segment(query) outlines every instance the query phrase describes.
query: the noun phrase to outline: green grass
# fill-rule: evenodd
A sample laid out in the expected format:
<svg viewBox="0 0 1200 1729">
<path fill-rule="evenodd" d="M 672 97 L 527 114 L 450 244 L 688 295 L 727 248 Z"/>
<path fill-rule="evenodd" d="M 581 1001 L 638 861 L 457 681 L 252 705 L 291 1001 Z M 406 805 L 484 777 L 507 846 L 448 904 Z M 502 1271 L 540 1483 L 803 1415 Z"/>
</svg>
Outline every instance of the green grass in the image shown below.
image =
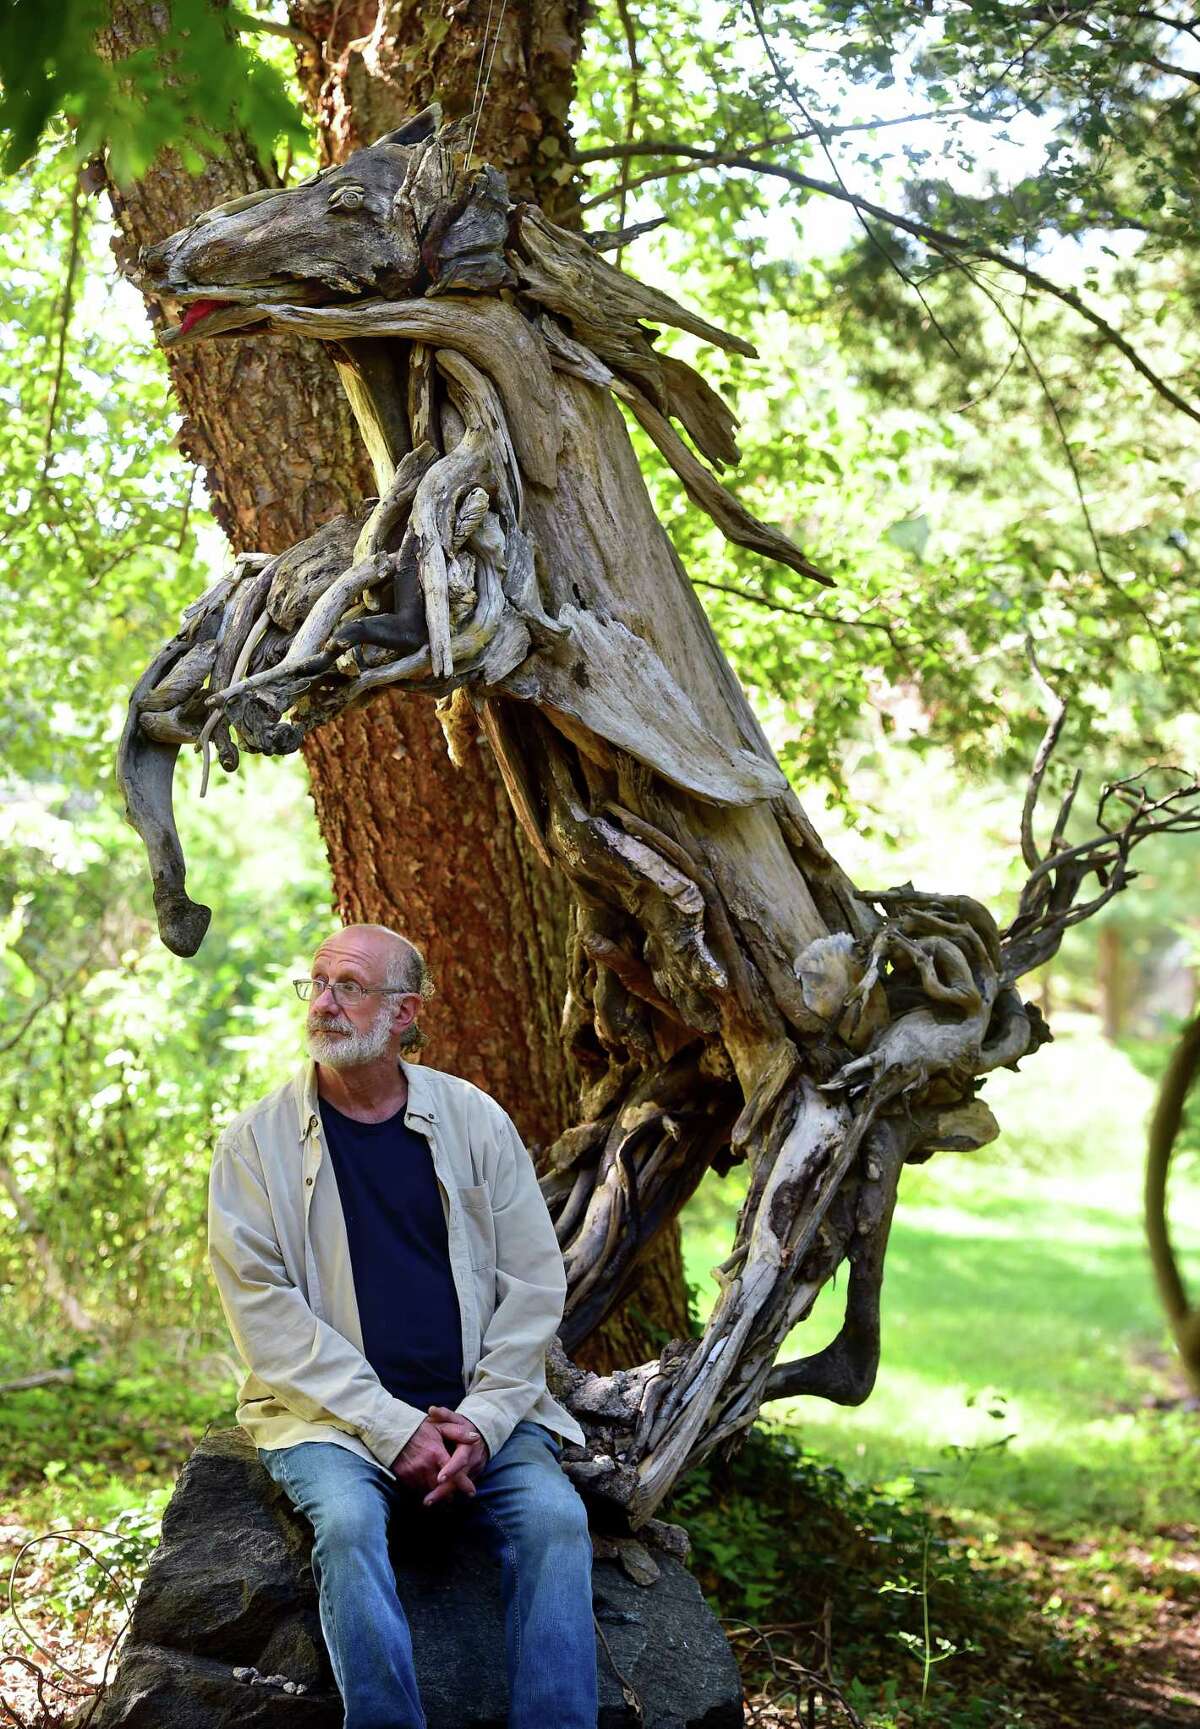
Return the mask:
<svg viewBox="0 0 1200 1729">
<path fill-rule="evenodd" d="M 1181 1393 L 1145 1256 L 1141 1227 L 1141 1164 L 1152 1086 L 1126 1057 L 1101 1040 L 1090 1021 L 1059 1021 L 1057 1042 L 1031 1059 L 1022 1074 L 997 1076 L 986 1093 L 1005 1129 L 1000 1141 L 972 1156 L 943 1154 L 905 1174 L 888 1257 L 883 1306 L 883 1360 L 875 1393 L 858 1410 L 843 1410 L 819 1400 L 779 1401 L 764 1413 L 793 1426 L 803 1443 L 868 1483 L 935 1471 L 930 1493 L 957 1516 L 999 1520 L 1006 1528 L 1062 1534 L 1078 1528 L 1118 1527 L 1143 1533 L 1196 1519 L 1200 1496 L 1198 1414 L 1183 1408 L 1154 1408 L 1153 1400 Z M 685 1215 L 684 1263 L 706 1311 L 716 1290 L 708 1270 L 727 1253 L 743 1185 L 735 1173 L 723 1183 L 709 1178 Z M 1186 1263 L 1200 1271 L 1200 1182 L 1178 1181 L 1172 1209 L 1175 1237 Z M 786 1355 L 806 1354 L 832 1338 L 840 1323 L 841 1290 L 826 1289 L 811 1319 L 789 1340 Z M 1007 1443 L 956 1461 L 947 1449 L 985 1448 L 1008 1437 Z"/>
</svg>

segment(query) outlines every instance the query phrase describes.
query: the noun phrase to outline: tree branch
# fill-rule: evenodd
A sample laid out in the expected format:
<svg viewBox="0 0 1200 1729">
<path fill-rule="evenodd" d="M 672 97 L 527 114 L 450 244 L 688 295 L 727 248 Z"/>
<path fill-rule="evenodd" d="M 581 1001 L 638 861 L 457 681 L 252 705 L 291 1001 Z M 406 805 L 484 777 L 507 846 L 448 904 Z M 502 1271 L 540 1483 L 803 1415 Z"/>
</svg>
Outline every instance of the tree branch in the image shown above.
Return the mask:
<svg viewBox="0 0 1200 1729">
<path fill-rule="evenodd" d="M 1129 63 L 1148 67 L 1167 76 L 1176 77 L 1200 86 L 1200 72 L 1166 62 L 1150 52 L 1137 51 L 1130 54 Z M 1081 18 L 1078 23 L 1081 31 L 1090 38 L 1114 49 L 1124 46 L 1121 40 L 1102 26 Z"/>
<path fill-rule="evenodd" d="M 884 634 L 900 662 L 912 673 L 913 669 L 904 644 L 898 637 L 893 622 L 864 616 L 852 617 L 827 614 L 815 608 L 808 608 L 776 600 L 767 595 L 710 579 L 692 576 L 693 585 L 716 590 L 776 612 L 821 622 L 832 627 L 875 630 Z M 926 647 L 933 646 L 925 639 L 918 637 L 914 639 L 919 646 Z"/>
<path fill-rule="evenodd" d="M 1050 710 L 1050 719 L 1037 751 L 1027 787 L 1021 818 L 1021 848 L 1024 861 L 1029 870 L 1035 870 L 1042 861 L 1034 838 L 1033 821 L 1044 775 L 1061 733 L 1067 712 L 1067 702 L 1056 694 L 1045 677 L 1038 662 L 1033 642 L 1030 635 L 1027 639 L 1028 653 L 1035 679 Z"/>
<path fill-rule="evenodd" d="M 1187 34 L 1196 40 L 1200 42 L 1200 32 L 1195 23 L 1173 18 L 1167 15 L 1152 11 L 1145 11 L 1138 9 L 1131 16 L 1160 24 L 1176 32 Z"/>
<path fill-rule="evenodd" d="M 961 359 L 958 348 L 929 303 L 920 286 L 910 278 L 893 255 L 885 248 L 868 223 L 861 210 L 853 204 L 857 219 L 868 240 L 885 264 L 916 296 L 934 328 L 956 359 Z M 765 25 L 759 0 L 749 0 L 749 6 L 758 35 L 780 88 L 791 100 L 809 125 L 816 128 L 812 115 L 794 82 L 785 69 Z M 849 190 L 827 139 L 818 135 L 821 150 L 842 192 L 851 197 Z"/>
<path fill-rule="evenodd" d="M 1200 408 L 1188 401 L 1154 370 L 1125 337 L 1073 289 L 1060 285 L 1026 264 L 997 249 L 890 210 L 835 184 L 781 164 L 763 162 L 742 154 L 734 155 L 714 151 L 702 160 L 709 165 L 738 169 L 778 178 L 799 189 L 835 199 L 923 242 L 944 256 L 950 254 L 991 262 L 1028 282 L 1030 286 L 1059 300 L 1096 329 L 1108 345 L 1113 346 L 1165 401 L 1200 424 Z M 582 211 L 607 200 L 613 193 L 604 193 L 582 202 Z M 662 177 L 663 172 L 643 178 Z"/>
<path fill-rule="evenodd" d="M 1106 785 L 1101 794 L 1095 820 L 1101 832 L 1068 848 L 1060 844 L 1075 790 L 1073 786 L 1064 801 L 1047 854 L 1031 871 L 1021 895 L 1018 912 L 1002 936 L 1005 981 L 1011 983 L 1055 954 L 1067 929 L 1094 914 L 1134 879 L 1128 863 L 1133 849 L 1154 833 L 1200 833 L 1200 780 L 1168 765 L 1157 765 L 1141 773 Z M 1157 799 L 1151 797 L 1146 783 L 1152 774 L 1175 776 L 1179 783 Z M 1080 905 L 1075 904 L 1083 881 L 1094 874 L 1102 891 Z M 1108 808 L 1113 802 L 1130 812 L 1119 826 L 1109 827 Z"/>
<path fill-rule="evenodd" d="M 1162 1081 L 1149 1136 L 1145 1182 L 1145 1226 L 1151 1261 L 1162 1301 L 1191 1384 L 1200 1394 L 1200 1314 L 1190 1303 L 1170 1237 L 1167 1209 L 1168 1173 L 1189 1092 L 1200 1069 L 1200 1016 L 1185 1029 Z"/>
<path fill-rule="evenodd" d="M 636 31 L 628 0 L 616 0 L 625 37 L 629 63 L 629 96 L 626 111 L 626 141 L 631 142 L 637 129 L 640 113 L 640 89 L 639 76 L 641 69 L 638 53 Z M 619 217 L 619 228 L 624 232 L 626 225 L 629 185 L 627 172 L 628 164 L 628 158 L 622 163 Z M 618 245 L 615 263 L 620 267 L 623 247 Z"/>
<path fill-rule="evenodd" d="M 745 155 L 787 144 L 822 137 L 828 138 L 863 131 L 871 131 L 970 114 L 974 105 L 965 105 L 928 110 L 902 116 L 841 123 L 816 122 L 804 129 L 781 134 L 741 148 L 739 154 Z M 572 159 L 577 165 L 634 157 L 672 155 L 707 159 L 712 149 L 673 139 L 641 139 L 609 144 L 573 152 Z"/>
<path fill-rule="evenodd" d="M 1166 657 L 1158 631 L 1149 613 L 1139 602 L 1127 595 L 1109 571 L 1084 488 L 1082 475 L 1066 429 L 1059 403 L 1020 328 L 994 294 L 961 260 L 949 259 L 983 292 L 995 311 L 1013 335 L 1018 348 L 1035 378 L 1049 408 L 1068 466 L 1086 530 L 1093 549 L 1097 571 L 1103 583 L 1113 591 L 1122 609 L 1131 608 L 1140 617 L 1156 647 L 1161 665 L 1165 671 Z"/>
<path fill-rule="evenodd" d="M 307 49 L 319 58 L 321 51 L 320 43 L 312 34 L 297 26 L 250 14 L 231 8 L 225 14 L 227 19 L 239 33 L 263 33 L 273 35 L 293 41 Z"/>
<path fill-rule="evenodd" d="M 82 181 L 84 170 L 81 166 L 73 181 L 66 271 L 58 311 L 56 360 L 45 424 L 38 482 L 44 483 L 49 473 L 65 368 L 66 351 L 79 265 L 83 206 Z"/>
</svg>

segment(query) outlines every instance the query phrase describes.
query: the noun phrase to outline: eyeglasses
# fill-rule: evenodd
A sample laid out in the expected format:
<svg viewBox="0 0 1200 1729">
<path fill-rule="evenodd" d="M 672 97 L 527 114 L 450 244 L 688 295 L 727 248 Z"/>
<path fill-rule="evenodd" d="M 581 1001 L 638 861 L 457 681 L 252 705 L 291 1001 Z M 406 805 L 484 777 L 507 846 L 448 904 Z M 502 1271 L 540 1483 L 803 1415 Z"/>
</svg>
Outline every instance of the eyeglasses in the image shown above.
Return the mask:
<svg viewBox="0 0 1200 1729">
<path fill-rule="evenodd" d="M 338 1004 L 342 1006 L 357 1004 L 365 997 L 374 994 L 416 994 L 407 991 L 402 987 L 365 987 L 352 980 L 332 982 L 322 975 L 309 978 L 300 978 L 292 980 L 297 996 L 304 1002 L 320 996 L 327 987 Z"/>
</svg>

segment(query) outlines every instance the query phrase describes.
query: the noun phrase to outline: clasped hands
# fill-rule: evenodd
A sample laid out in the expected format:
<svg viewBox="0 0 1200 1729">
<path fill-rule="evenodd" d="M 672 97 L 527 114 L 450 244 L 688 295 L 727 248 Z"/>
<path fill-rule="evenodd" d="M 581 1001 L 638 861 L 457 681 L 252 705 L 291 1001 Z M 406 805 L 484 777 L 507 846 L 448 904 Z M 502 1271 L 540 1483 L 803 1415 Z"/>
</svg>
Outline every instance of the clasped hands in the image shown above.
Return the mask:
<svg viewBox="0 0 1200 1729">
<path fill-rule="evenodd" d="M 392 1471 L 400 1482 L 423 1495 L 423 1503 L 427 1508 L 460 1492 L 471 1498 L 476 1493 L 473 1479 L 488 1461 L 488 1450 L 476 1427 L 450 1408 L 434 1405 L 392 1464 Z"/>
</svg>

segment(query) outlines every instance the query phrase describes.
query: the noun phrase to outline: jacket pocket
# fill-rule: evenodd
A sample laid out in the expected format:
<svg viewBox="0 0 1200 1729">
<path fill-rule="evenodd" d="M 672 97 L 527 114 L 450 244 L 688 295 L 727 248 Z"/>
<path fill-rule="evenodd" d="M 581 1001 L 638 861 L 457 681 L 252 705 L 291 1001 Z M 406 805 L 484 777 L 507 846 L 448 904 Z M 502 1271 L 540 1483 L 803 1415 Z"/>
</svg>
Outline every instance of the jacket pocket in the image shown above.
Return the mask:
<svg viewBox="0 0 1200 1729">
<path fill-rule="evenodd" d="M 485 1183 L 477 1186 L 461 1187 L 456 1191 L 463 1216 L 472 1267 L 477 1270 L 494 1269 L 496 1261 L 495 1229 L 490 1191 Z"/>
</svg>

